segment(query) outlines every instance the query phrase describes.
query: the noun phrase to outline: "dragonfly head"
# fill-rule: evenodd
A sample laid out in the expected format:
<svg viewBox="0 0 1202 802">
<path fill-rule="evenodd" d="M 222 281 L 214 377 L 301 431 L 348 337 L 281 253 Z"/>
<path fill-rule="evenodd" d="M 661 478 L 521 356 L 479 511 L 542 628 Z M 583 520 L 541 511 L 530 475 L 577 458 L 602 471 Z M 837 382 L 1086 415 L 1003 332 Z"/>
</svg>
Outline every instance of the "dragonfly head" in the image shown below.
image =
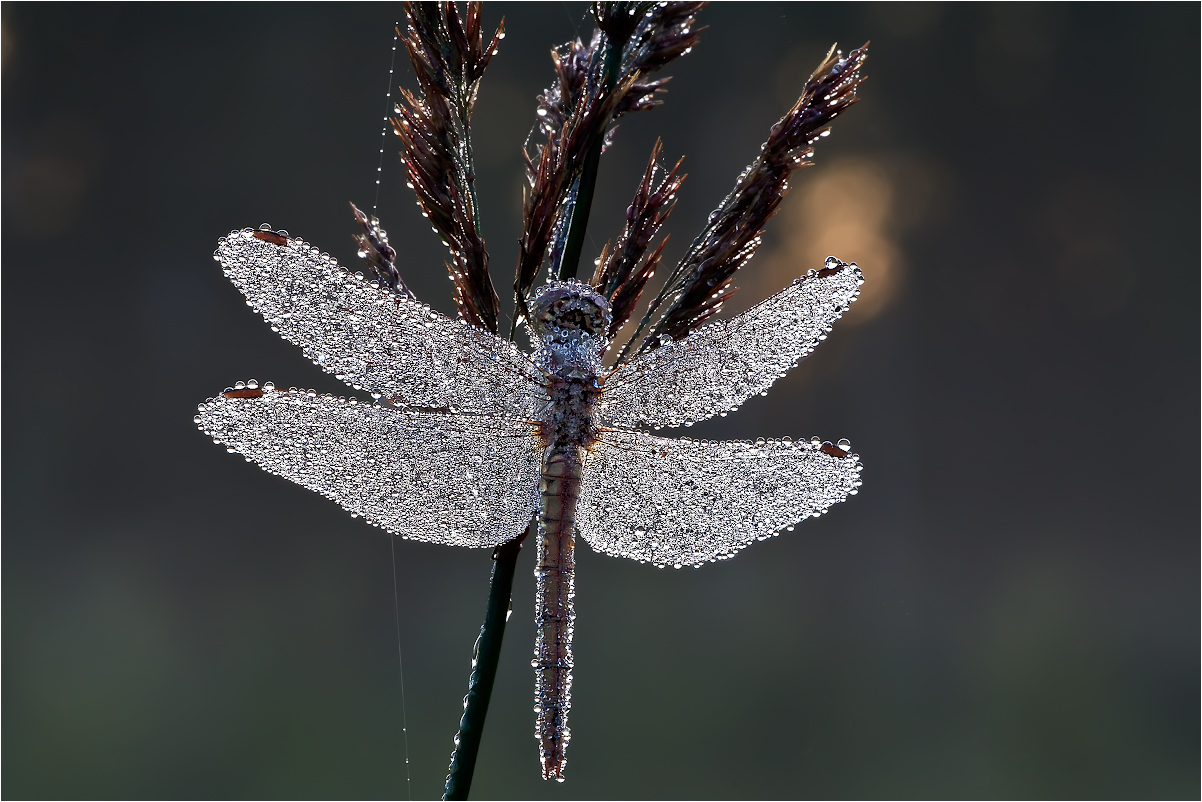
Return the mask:
<svg viewBox="0 0 1202 802">
<path fill-rule="evenodd" d="M 555 281 L 547 284 L 538 291 L 530 305 L 530 325 L 539 339 L 546 338 L 548 334 L 571 337 L 577 330 L 592 338 L 608 339 L 608 331 L 612 318 L 608 300 L 589 285 L 574 281 Z"/>
</svg>

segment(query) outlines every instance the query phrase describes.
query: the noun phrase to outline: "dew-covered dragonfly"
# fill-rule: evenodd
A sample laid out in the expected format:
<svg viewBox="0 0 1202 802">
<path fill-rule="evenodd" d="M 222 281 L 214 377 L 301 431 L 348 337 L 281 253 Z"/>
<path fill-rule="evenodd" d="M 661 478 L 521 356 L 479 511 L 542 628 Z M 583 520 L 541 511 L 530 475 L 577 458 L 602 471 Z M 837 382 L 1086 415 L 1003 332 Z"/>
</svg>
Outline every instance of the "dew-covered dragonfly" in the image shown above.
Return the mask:
<svg viewBox="0 0 1202 802">
<path fill-rule="evenodd" d="M 781 292 L 732 319 L 707 324 L 683 339 L 668 342 L 613 368 L 603 366 L 610 312 L 606 299 L 583 282 L 550 282 L 535 294 L 526 323 L 535 347 L 529 355 L 507 340 L 432 310 L 341 267 L 329 255 L 282 231 L 243 229 L 221 239 L 215 257 L 252 308 L 322 369 L 371 396 L 371 402 L 242 382 L 200 405 L 195 423 L 216 441 L 265 469 L 329 497 L 352 514 L 403 538 L 466 547 L 494 547 L 520 536 L 534 518 L 537 523 L 536 729 L 544 777 L 563 780 L 571 692 L 575 535 L 601 553 L 677 568 L 726 559 L 754 541 L 766 539 L 858 492 L 861 466 L 847 441 L 802 440 L 713 441 L 657 437 L 640 429 L 685 425 L 729 412 L 768 388 L 817 345 L 860 291 L 861 271 L 832 257 Z"/>
</svg>

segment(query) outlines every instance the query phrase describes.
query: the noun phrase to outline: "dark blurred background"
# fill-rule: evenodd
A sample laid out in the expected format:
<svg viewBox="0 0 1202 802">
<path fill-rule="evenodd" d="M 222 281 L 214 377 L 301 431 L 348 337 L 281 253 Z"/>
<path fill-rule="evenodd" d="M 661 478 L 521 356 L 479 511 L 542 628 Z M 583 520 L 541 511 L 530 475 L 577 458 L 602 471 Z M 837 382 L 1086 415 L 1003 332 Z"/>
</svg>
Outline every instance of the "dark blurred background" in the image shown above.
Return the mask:
<svg viewBox="0 0 1202 802">
<path fill-rule="evenodd" d="M 580 550 L 573 738 L 565 786 L 539 780 L 532 708 L 532 549 L 524 554 L 474 788 L 476 798 L 1065 797 L 1197 797 L 1199 789 L 1199 5 L 714 5 L 700 47 L 674 65 L 666 106 L 625 120 L 604 162 L 586 258 L 615 234 L 656 135 L 669 162 L 684 154 L 689 176 L 670 222 L 669 262 L 678 257 L 830 46 L 873 41 L 861 103 L 838 121 L 770 227 L 732 312 L 762 298 L 832 253 L 864 266 L 864 298 L 812 358 L 736 415 L 688 431 L 702 437 L 848 436 L 866 464 L 864 492 L 821 519 L 704 570 L 665 571 Z M 221 234 L 268 220 L 356 265 L 348 200 L 371 208 L 396 7 L 387 5 L 3 5 L 3 721 L 5 797 L 406 797 L 405 750 L 389 538 L 314 495 L 228 455 L 193 428 L 195 404 L 241 378 L 346 392 L 252 314 L 209 256 Z M 440 794 L 487 589 L 489 553 L 399 542 L 395 549 L 413 797 Z M 581 2 L 486 6 L 489 25 L 505 16 L 508 34 L 484 81 L 475 124 L 484 227 L 499 288 L 510 286 L 520 222 L 520 146 L 533 120 L 534 96 L 552 80 L 548 48 L 592 29 Z M 452 312 L 443 250 L 407 194 L 389 134 L 378 212 L 420 297 Z M 401 51 L 395 82 L 413 85 Z"/>
</svg>

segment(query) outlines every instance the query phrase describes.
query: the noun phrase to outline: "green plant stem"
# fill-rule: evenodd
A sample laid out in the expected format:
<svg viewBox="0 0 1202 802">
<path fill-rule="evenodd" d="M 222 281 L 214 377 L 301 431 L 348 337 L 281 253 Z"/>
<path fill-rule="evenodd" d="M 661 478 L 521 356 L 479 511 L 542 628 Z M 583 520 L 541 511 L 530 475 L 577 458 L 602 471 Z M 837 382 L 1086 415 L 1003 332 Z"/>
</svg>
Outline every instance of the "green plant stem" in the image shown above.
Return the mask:
<svg viewBox="0 0 1202 802">
<path fill-rule="evenodd" d="M 586 229 L 588 224 L 605 136 L 602 130 L 590 148 L 581 173 L 558 276 L 560 281 L 576 277 Z M 607 45 L 603 76 L 603 93 L 612 92 L 616 84 L 623 54 L 624 42 L 612 42 Z"/>
<path fill-rule="evenodd" d="M 529 529 L 522 535 L 498 547 L 494 550 L 486 615 L 474 648 L 473 667 L 469 680 L 469 688 L 443 795 L 443 800 L 466 800 L 471 786 L 483 729 L 496 674 L 503 637 L 510 607 L 511 592 L 517 559 L 523 542 L 529 533 Z"/>
</svg>

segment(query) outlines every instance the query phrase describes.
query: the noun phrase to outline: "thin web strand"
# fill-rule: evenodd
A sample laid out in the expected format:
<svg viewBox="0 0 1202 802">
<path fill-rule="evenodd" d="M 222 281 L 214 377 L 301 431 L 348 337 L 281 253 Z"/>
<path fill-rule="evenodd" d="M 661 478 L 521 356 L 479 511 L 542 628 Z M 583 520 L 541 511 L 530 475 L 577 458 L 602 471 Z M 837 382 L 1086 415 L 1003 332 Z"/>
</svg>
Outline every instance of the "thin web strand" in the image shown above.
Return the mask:
<svg viewBox="0 0 1202 802">
<path fill-rule="evenodd" d="M 395 551 L 395 536 L 388 532 L 391 554 L 391 561 L 394 597 L 394 615 L 397 645 L 399 678 L 402 706 L 402 727 L 405 761 L 406 783 L 408 800 L 412 800 L 411 769 L 407 729 L 407 709 L 404 682 L 398 584 L 396 572 Z M 388 118 L 387 114 L 391 107 L 391 91 L 395 67 L 395 58 L 399 36 L 398 32 L 399 22 L 394 22 L 390 61 L 386 89 L 386 111 L 382 128 L 372 209 L 374 216 L 377 212 L 388 126 Z"/>
<path fill-rule="evenodd" d="M 398 30 L 400 22 L 394 22 L 393 28 L 394 32 L 386 90 L 386 110 L 382 130 L 377 169 L 377 176 L 375 180 L 375 194 L 372 207 L 373 216 L 377 213 L 379 196 L 382 174 L 382 170 L 389 119 L 388 114 L 391 110 L 392 103 L 390 99 L 395 65 L 395 59 L 399 36 Z"/>
<path fill-rule="evenodd" d="M 408 799 L 412 801 L 411 775 L 407 727 L 407 712 L 403 673 L 403 658 L 401 642 L 401 630 L 399 608 L 399 597 L 395 555 L 395 536 L 390 533 L 388 535 L 391 549 L 391 560 L 394 595 L 394 608 L 396 632 L 402 708 L 402 728 L 404 747 L 407 791 Z"/>
</svg>

